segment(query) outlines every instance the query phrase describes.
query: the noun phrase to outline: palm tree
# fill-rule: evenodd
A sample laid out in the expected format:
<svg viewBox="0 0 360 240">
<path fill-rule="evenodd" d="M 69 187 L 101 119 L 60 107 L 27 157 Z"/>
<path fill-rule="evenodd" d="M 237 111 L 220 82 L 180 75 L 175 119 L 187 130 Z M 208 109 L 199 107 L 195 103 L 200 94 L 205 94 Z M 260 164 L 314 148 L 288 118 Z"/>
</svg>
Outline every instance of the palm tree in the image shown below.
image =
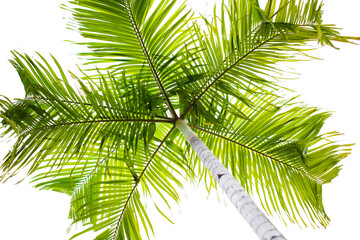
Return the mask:
<svg viewBox="0 0 360 240">
<path fill-rule="evenodd" d="M 314 41 L 332 46 L 334 41 L 346 42 L 353 38 L 340 36 L 333 26 L 321 24 L 321 4 L 316 1 L 281 1 L 278 5 L 270 0 L 262 10 L 257 1 L 234 0 L 219 6 L 220 17 L 212 19 L 203 18 L 206 27 L 201 27 L 184 4 L 177 6 L 175 1 L 162 0 L 158 5 L 150 1 L 107 0 L 99 2 L 88 0 L 71 2 L 66 8 L 73 12 L 74 20 L 70 26 L 90 40 L 82 43 L 90 48 L 90 52 L 81 53 L 90 64 L 95 64 L 101 68 L 84 71 L 81 77 L 71 75 L 76 81 L 72 83 L 54 56 L 51 63 L 39 54 L 40 61 L 14 51 L 13 65 L 17 69 L 26 93 L 24 99 L 12 101 L 4 97 L 1 101 L 3 135 L 17 138 L 12 151 L 6 156 L 1 168 L 3 172 L 1 178 L 4 182 L 24 168 L 32 175 L 37 187 L 65 193 L 72 196 L 70 216 L 75 223 L 80 222 L 89 227 L 73 237 L 91 231 L 102 231 L 96 239 L 141 239 L 139 228 L 143 228 L 149 236 L 152 227 L 143 202 L 143 196 L 157 194 L 166 203 L 171 199 L 178 202 L 177 186 L 181 186 L 180 178 L 194 180 L 199 177 L 211 188 L 220 185 L 237 208 L 245 217 L 260 239 L 285 239 L 258 209 L 246 193 L 258 193 L 266 212 L 283 216 L 293 222 L 326 226 L 329 220 L 325 213 L 321 199 L 321 185 L 330 182 L 339 172 L 338 162 L 349 154 L 349 145 L 341 145 L 332 140 L 338 133 L 319 134 L 321 127 L 330 114 L 295 102 L 282 96 L 284 91 L 273 78 L 282 74 L 278 63 L 296 60 L 309 49 Z M 196 157 L 195 152 L 209 171 L 205 170 Z"/>
</svg>

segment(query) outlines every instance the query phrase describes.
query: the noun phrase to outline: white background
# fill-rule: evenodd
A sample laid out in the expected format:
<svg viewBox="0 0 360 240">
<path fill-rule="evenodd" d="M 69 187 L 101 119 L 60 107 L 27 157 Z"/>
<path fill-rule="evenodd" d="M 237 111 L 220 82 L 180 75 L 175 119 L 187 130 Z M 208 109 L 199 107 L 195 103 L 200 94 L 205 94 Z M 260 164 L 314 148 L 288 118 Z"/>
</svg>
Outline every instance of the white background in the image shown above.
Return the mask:
<svg viewBox="0 0 360 240">
<path fill-rule="evenodd" d="M 16 49 L 34 56 L 34 50 L 45 55 L 50 52 L 60 60 L 64 68 L 75 69 L 77 47 L 64 42 L 63 39 L 73 39 L 78 36 L 64 27 L 66 13 L 57 6 L 63 1 L 35 0 L 0 0 L 0 93 L 9 97 L 22 97 L 23 90 L 16 72 L 8 61 L 11 57 L 10 50 Z M 335 112 L 325 127 L 327 131 L 336 130 L 345 133 L 343 140 L 360 144 L 359 109 L 360 97 L 359 88 L 360 84 L 359 67 L 360 46 L 337 44 L 341 49 L 340 51 L 325 47 L 313 53 L 325 60 L 300 63 L 293 65 L 301 75 L 299 79 L 287 85 L 296 90 L 309 105 L 317 106 Z M 62 194 L 46 191 L 39 191 L 24 183 L 17 185 L 11 182 L 0 185 L 0 239 L 13 240 L 22 239 L 51 240 L 67 240 L 66 230 L 70 223 L 67 217 L 70 198 Z M 175 208 L 172 215 L 173 225 L 161 219 L 155 218 L 153 222 L 156 235 L 155 239 L 161 240 L 170 239 L 202 239 L 213 240 L 226 239 L 230 240 L 241 239 L 248 240 L 257 239 L 242 218 L 230 204 L 218 201 L 216 194 L 208 196 L 202 185 L 197 187 L 185 185 L 181 206 Z M 332 220 L 327 229 L 301 229 L 293 224 L 287 227 L 277 219 L 271 219 L 289 240 L 305 239 L 309 240 L 316 239 L 360 239 L 358 234 L 360 210 L 359 199 L 359 168 L 359 147 L 355 145 L 351 156 L 343 161 L 344 166 L 338 178 L 324 187 L 324 202 L 327 213 Z M 343 28 L 342 34 L 360 36 L 359 15 L 360 3 L 356 0 L 325 0 L 324 15 L 325 22 L 334 23 Z M 213 1 L 202 2 L 193 0 L 191 2 L 203 12 L 207 3 L 211 6 Z M 0 147 L 0 157 L 4 156 L 9 146 L 2 140 Z"/>
</svg>

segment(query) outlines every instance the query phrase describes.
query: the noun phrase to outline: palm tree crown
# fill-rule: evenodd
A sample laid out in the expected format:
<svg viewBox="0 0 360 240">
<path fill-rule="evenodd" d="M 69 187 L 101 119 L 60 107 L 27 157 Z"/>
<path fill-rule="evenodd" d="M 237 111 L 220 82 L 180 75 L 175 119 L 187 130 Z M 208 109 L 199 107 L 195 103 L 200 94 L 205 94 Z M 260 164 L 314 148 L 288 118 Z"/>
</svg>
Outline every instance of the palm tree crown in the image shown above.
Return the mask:
<svg viewBox="0 0 360 240">
<path fill-rule="evenodd" d="M 191 149 L 175 124 L 179 119 L 185 120 L 187 124 L 250 194 L 257 193 L 266 212 L 303 225 L 326 226 L 329 222 L 322 203 L 322 185 L 331 181 L 339 172 L 338 162 L 350 153 L 350 145 L 336 143 L 337 132 L 321 133 L 321 128 L 330 114 L 297 102 L 295 98 L 283 97 L 287 90 L 282 88 L 276 79 L 283 72 L 280 63 L 301 60 L 316 42 L 334 47 L 334 42 L 348 42 L 354 38 L 341 36 L 333 25 L 323 24 L 321 5 L 317 0 L 268 1 L 263 9 L 256 0 L 230 0 L 214 8 L 214 18 L 197 17 L 186 5 L 169 0 L 162 0 L 156 3 L 152 0 L 76 0 L 63 7 L 72 11 L 73 21 L 68 25 L 86 39 L 78 44 L 86 45 L 90 51 L 78 54 L 91 66 L 79 76 L 68 75 L 52 55 L 50 61 L 39 54 L 36 60 L 26 54 L 14 51 L 12 63 L 20 77 L 25 89 L 25 97 L 14 101 L 2 96 L 0 100 L 3 136 L 16 139 L 14 146 L 2 163 L 0 179 L 4 182 L 24 169 L 31 175 L 36 187 L 65 193 L 71 196 L 70 217 L 74 223 L 82 222 L 88 228 L 72 237 L 91 231 L 100 231 L 96 239 L 141 239 L 140 232 L 142 227 L 148 235 L 154 230 L 144 204 L 144 196 L 158 195 L 168 205 L 170 200 L 179 201 L 178 189 L 181 185 L 181 179 L 205 181 L 209 189 L 218 186 Z"/>
</svg>

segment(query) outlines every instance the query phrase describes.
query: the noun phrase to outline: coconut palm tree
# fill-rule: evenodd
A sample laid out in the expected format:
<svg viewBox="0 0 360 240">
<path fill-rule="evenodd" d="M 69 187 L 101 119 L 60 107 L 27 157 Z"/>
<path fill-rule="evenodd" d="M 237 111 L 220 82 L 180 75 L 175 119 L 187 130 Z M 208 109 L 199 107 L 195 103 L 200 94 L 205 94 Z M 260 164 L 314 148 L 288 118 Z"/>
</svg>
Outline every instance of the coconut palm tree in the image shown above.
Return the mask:
<svg viewBox="0 0 360 240">
<path fill-rule="evenodd" d="M 323 24 L 321 6 L 317 0 L 299 1 L 292 0 L 276 2 L 269 0 L 263 8 L 254 0 L 233 0 L 214 8 L 214 18 L 196 17 L 185 5 L 168 0 L 162 0 L 157 3 L 151 0 L 75 0 L 64 7 L 72 12 L 73 20 L 69 25 L 86 39 L 78 44 L 86 45 L 90 51 L 79 54 L 93 67 L 88 67 L 78 76 L 72 73 L 70 78 L 54 56 L 49 60 L 39 54 L 36 60 L 28 55 L 14 51 L 12 63 L 18 72 L 25 89 L 25 97 L 14 101 L 2 96 L 0 101 L 3 136 L 16 139 L 13 147 L 1 165 L 2 174 L 0 179 L 4 181 L 25 170 L 38 188 L 62 192 L 71 196 L 70 217 L 74 223 L 82 222 L 87 228 L 71 238 L 92 231 L 100 232 L 96 239 L 141 239 L 140 228 L 148 235 L 154 230 L 144 204 L 156 194 L 169 207 L 169 200 L 179 201 L 178 189 L 182 179 L 193 181 L 203 180 L 209 189 L 220 186 L 261 239 L 285 239 L 247 194 L 257 194 L 266 212 L 300 224 L 325 227 L 329 221 L 324 209 L 321 197 L 322 185 L 331 181 L 339 172 L 338 162 L 350 153 L 350 145 L 339 144 L 334 139 L 339 133 L 320 133 L 323 123 L 331 114 L 296 102 L 294 98 L 283 96 L 288 92 L 280 86 L 277 80 L 283 72 L 280 63 L 302 60 L 315 42 L 334 47 L 334 42 L 347 42 L 354 38 L 341 36 L 333 25 Z"/>
</svg>

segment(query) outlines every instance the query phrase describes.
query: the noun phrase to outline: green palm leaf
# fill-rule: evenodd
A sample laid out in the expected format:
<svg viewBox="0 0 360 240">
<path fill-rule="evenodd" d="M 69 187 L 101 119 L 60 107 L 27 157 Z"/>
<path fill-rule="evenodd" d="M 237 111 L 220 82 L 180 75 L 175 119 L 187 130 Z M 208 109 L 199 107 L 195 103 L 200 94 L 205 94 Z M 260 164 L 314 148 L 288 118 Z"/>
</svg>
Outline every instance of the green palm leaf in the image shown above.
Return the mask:
<svg viewBox="0 0 360 240">
<path fill-rule="evenodd" d="M 276 212 L 280 217 L 283 212 L 291 222 L 320 225 L 327 226 L 329 219 L 325 212 L 321 197 L 322 185 L 328 183 L 337 176 L 340 168 L 337 164 L 349 154 L 351 145 L 339 144 L 333 140 L 340 134 L 336 132 L 326 133 L 319 133 L 325 121 L 331 114 L 325 112 L 321 112 L 317 109 L 308 107 L 293 103 L 281 102 L 272 96 L 267 102 L 257 99 L 253 99 L 258 107 L 265 109 L 261 111 L 250 108 L 239 101 L 236 106 L 246 113 L 250 121 L 236 117 L 231 112 L 227 113 L 225 127 L 207 123 L 191 126 L 196 131 L 206 144 L 241 183 L 249 193 L 256 193 L 260 198 L 264 208 L 270 213 Z M 204 169 L 197 162 L 190 168 L 198 170 L 198 174 L 202 177 Z M 209 178 L 206 171 L 205 178 L 210 189 L 214 184 L 214 180 Z"/>
<path fill-rule="evenodd" d="M 141 201 L 139 192 L 137 188 L 140 183 L 145 191 L 149 191 L 148 187 L 156 189 L 160 195 L 166 194 L 177 202 L 179 198 L 173 186 L 174 184 L 180 184 L 177 180 L 172 177 L 172 172 L 168 169 L 168 165 L 159 157 L 155 157 L 164 141 L 162 143 L 155 149 L 151 149 L 152 156 L 143 157 L 149 155 L 145 152 L 139 153 L 133 156 L 133 164 L 136 166 L 143 166 L 142 168 L 138 167 L 133 171 L 137 175 L 128 171 L 128 167 L 123 161 L 119 160 L 107 161 L 107 165 L 100 166 L 85 179 L 73 192 L 70 216 L 74 221 L 74 223 L 82 221 L 86 225 L 92 225 L 88 228 L 72 237 L 75 237 L 89 231 L 96 231 L 100 230 L 105 231 L 98 236 L 102 239 L 141 239 L 139 232 L 139 228 L 144 228 L 147 233 L 152 227 L 149 218 Z"/>
<path fill-rule="evenodd" d="M 89 63 L 101 63 L 116 62 L 116 64 L 107 67 L 113 69 L 117 72 L 125 68 L 128 74 L 135 74 L 139 76 L 139 72 L 141 72 L 141 79 L 155 85 L 148 88 L 155 88 L 157 84 L 173 116 L 177 116 L 170 102 L 169 92 L 164 90 L 171 89 L 173 84 L 172 80 L 175 76 L 175 72 L 180 68 L 179 62 L 175 60 L 181 48 L 185 48 L 185 44 L 191 37 L 191 32 L 185 29 L 185 27 L 189 20 L 188 16 L 190 12 L 184 12 L 185 8 L 184 4 L 175 10 L 175 1 L 163 0 L 155 7 L 153 1 L 125 0 L 118 1 L 110 0 L 99 3 L 93 1 L 84 0 L 72 2 L 76 7 L 72 10 L 74 18 L 74 28 L 78 30 L 84 38 L 95 40 L 94 41 L 81 43 L 87 45 L 92 51 L 81 54 L 93 60 Z"/>
<path fill-rule="evenodd" d="M 32 155 L 33 159 L 31 169 L 36 169 L 44 158 L 50 155 L 54 161 L 53 165 L 66 162 L 76 153 L 79 159 L 86 155 L 94 155 L 101 159 L 102 149 L 108 149 L 106 154 L 110 154 L 109 149 L 115 146 L 119 147 L 114 154 L 130 148 L 136 149 L 139 139 L 144 137 L 146 143 L 153 137 L 142 134 L 156 122 L 168 122 L 163 116 L 159 118 L 152 116 L 152 112 L 165 112 L 155 106 L 151 106 L 152 102 L 147 102 L 145 89 L 138 82 L 127 83 L 125 79 L 119 81 L 122 86 L 118 86 L 117 91 L 109 91 L 108 81 L 102 81 L 97 90 L 95 85 L 89 81 L 89 87 L 79 81 L 82 89 L 81 94 L 77 93 L 65 78 L 61 81 L 51 68 L 47 70 L 45 66 L 35 62 L 27 56 L 23 56 L 16 53 L 16 58 L 13 63 L 17 69 L 25 87 L 27 97 L 15 103 L 3 114 L 16 124 L 16 130 L 20 133 L 12 153 L 8 155 L 7 159 L 2 167 L 4 171 L 9 172 L 10 170 L 15 172 L 29 163 L 27 159 Z M 76 135 L 81 138 L 74 141 Z M 114 77 L 112 86 L 116 85 Z"/>
<path fill-rule="evenodd" d="M 181 175 L 178 169 L 184 168 L 175 154 L 161 148 L 173 130 L 164 125 L 170 120 L 165 117 L 155 115 L 155 113 L 163 113 L 162 104 L 155 104 L 156 97 L 150 94 L 138 81 L 127 81 L 124 76 L 119 79 L 101 74 L 98 86 L 90 79 L 85 83 L 78 81 L 80 88 L 77 92 L 70 84 L 57 61 L 53 58 L 62 77 L 61 79 L 43 57 L 40 63 L 27 56 L 16 53 L 13 63 L 17 69 L 26 89 L 26 98 L 13 103 L 7 100 L 2 100 L 2 108 L 7 110 L 3 113 L 7 133 L 14 131 L 18 132 L 17 141 L 12 152 L 8 154 L 2 167 L 4 181 L 29 165 L 28 175 L 35 172 L 34 180 L 39 188 L 53 190 L 66 193 L 73 196 L 71 216 L 75 223 L 81 221 L 92 226 L 75 237 L 91 230 L 97 231 L 107 229 L 100 235 L 111 234 L 106 239 L 121 239 L 126 235 L 129 239 L 139 238 L 139 218 L 146 225 L 152 226 L 141 202 L 137 188 L 140 184 L 145 192 L 150 192 L 149 188 L 154 189 L 167 202 L 167 194 L 177 202 L 179 198 L 173 185 L 181 186 L 180 181 L 173 176 L 173 172 Z M 146 174 L 147 168 L 151 172 Z M 146 181 L 142 178 L 146 175 Z"/>
<path fill-rule="evenodd" d="M 190 85 L 187 91 L 196 96 L 181 114 L 182 119 L 199 105 L 209 105 L 208 102 L 213 99 L 215 103 L 222 102 L 213 97 L 221 92 L 234 97 L 251 106 L 250 101 L 243 96 L 246 92 L 253 91 L 257 94 L 267 94 L 281 88 L 273 78 L 281 74 L 281 69 L 278 64 L 282 62 L 297 61 L 302 54 L 310 48 L 306 44 L 316 41 L 333 46 L 332 41 L 348 42 L 350 38 L 340 36 L 334 27 L 330 25 L 323 25 L 321 18 L 321 6 L 317 0 L 304 2 L 300 1 L 282 1 L 278 6 L 275 1 L 268 1 L 266 9 L 262 11 L 257 1 L 240 1 L 230 0 L 228 5 L 222 4 L 219 18 L 214 9 L 214 18 L 210 20 L 203 18 L 206 24 L 206 30 L 195 24 L 193 28 L 196 33 L 195 45 L 203 51 L 196 53 L 192 64 L 198 68 L 191 74 L 207 73 L 205 78 Z M 222 103 L 214 108 L 224 108 Z M 231 94 L 228 89 L 235 89 Z M 190 66 L 190 70 L 195 68 Z"/>
</svg>

